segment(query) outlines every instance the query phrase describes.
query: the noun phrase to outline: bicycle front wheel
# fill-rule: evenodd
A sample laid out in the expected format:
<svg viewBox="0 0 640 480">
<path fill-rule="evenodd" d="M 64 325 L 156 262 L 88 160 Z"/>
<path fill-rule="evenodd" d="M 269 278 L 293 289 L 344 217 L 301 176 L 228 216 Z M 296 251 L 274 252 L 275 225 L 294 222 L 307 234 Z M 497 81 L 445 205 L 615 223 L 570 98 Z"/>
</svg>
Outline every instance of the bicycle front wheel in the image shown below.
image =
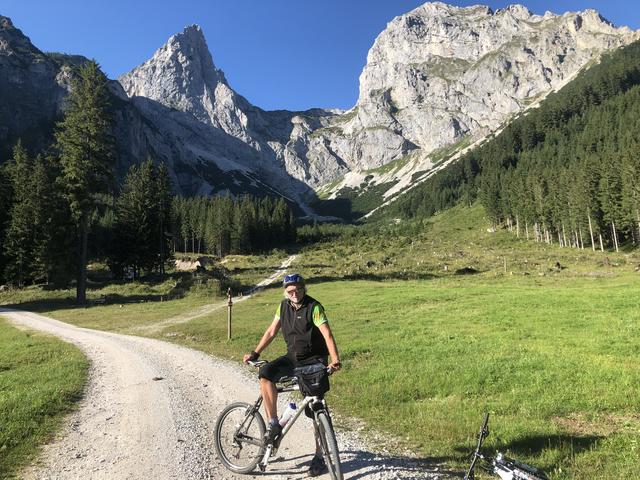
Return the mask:
<svg viewBox="0 0 640 480">
<path fill-rule="evenodd" d="M 265 428 L 265 423 L 259 412 L 253 410 L 253 406 L 247 403 L 239 402 L 227 406 L 218 417 L 215 427 L 215 447 L 219 458 L 225 467 L 234 472 L 244 474 L 252 472 L 264 454 L 265 449 L 263 443 Z"/>
<path fill-rule="evenodd" d="M 323 411 L 319 411 L 316 416 L 317 425 L 320 442 L 323 450 L 323 456 L 332 480 L 342 480 L 343 476 L 341 471 L 341 467 L 337 443 L 331 421 L 327 413 Z"/>
</svg>

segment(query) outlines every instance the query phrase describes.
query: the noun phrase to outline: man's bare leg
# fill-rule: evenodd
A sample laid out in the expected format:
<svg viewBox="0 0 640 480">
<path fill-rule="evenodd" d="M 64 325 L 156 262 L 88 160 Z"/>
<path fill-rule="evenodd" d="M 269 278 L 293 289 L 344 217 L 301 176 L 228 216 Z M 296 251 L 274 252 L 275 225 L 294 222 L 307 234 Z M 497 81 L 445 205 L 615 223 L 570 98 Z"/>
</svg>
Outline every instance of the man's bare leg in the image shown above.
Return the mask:
<svg viewBox="0 0 640 480">
<path fill-rule="evenodd" d="M 277 389 L 274 383 L 265 378 L 260 378 L 260 385 L 261 393 L 263 398 L 264 406 L 265 413 L 267 417 L 267 422 L 277 418 L 277 398 L 278 394 Z"/>
</svg>

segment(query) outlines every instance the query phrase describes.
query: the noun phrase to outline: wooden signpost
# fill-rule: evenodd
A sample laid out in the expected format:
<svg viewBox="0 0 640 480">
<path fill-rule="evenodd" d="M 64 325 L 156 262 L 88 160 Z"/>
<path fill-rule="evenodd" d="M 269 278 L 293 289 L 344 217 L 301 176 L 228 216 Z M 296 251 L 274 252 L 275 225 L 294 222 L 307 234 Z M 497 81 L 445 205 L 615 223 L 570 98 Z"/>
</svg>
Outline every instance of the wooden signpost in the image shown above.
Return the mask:
<svg viewBox="0 0 640 480">
<path fill-rule="evenodd" d="M 231 289 L 229 287 L 227 292 L 228 300 L 228 320 L 227 325 L 228 329 L 228 340 L 231 340 L 232 334 L 231 324 L 232 314 L 232 304 L 233 306 Z"/>
</svg>

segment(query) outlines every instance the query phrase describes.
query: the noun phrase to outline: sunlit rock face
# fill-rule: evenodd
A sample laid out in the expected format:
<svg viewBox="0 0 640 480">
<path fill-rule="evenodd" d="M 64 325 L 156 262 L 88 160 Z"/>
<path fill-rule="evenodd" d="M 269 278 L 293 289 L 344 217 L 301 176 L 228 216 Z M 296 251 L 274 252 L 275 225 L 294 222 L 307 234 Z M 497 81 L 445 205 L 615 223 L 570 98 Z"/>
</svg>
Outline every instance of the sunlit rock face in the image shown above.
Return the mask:
<svg viewBox="0 0 640 480">
<path fill-rule="evenodd" d="M 158 105 L 189 114 L 193 122 L 206 125 L 210 128 L 210 135 L 217 137 L 217 152 L 226 152 L 225 157 L 246 170 L 254 173 L 271 185 L 296 197 L 310 192 L 309 185 L 319 184 L 327 177 L 340 174 L 339 160 L 316 146 L 319 157 L 329 157 L 326 167 L 315 165 L 307 159 L 308 148 L 316 142 L 308 136 L 311 132 L 325 125 L 337 112 L 318 109 L 301 112 L 278 111 L 268 112 L 252 105 L 230 87 L 221 71 L 215 67 L 203 34 L 199 26 L 192 26 L 171 37 L 167 43 L 155 52 L 151 59 L 118 79 L 128 96 L 136 103 L 145 116 L 153 116 L 148 110 Z M 155 121 L 162 123 L 163 119 L 156 117 Z"/>
<path fill-rule="evenodd" d="M 343 177 L 361 180 L 358 172 L 374 169 L 400 158 L 415 158 L 418 166 L 396 169 L 396 181 L 405 176 L 403 186 L 410 183 L 416 168 L 430 168 L 429 153 L 465 138 L 479 139 L 572 78 L 581 68 L 597 60 L 601 53 L 638 39 L 638 32 L 614 27 L 593 10 L 577 13 L 534 15 L 520 4 L 496 11 L 480 6 L 461 8 L 439 3 L 428 3 L 392 20 L 374 42 L 361 75 L 358 102 L 349 111 L 314 109 L 302 112 L 261 110 L 234 91 L 215 65 L 201 29 L 194 25 L 173 36 L 149 60 L 110 84 L 114 99 L 118 148 L 123 162 L 135 163 L 150 157 L 168 164 L 179 191 L 190 194 L 240 193 L 244 191 L 276 191 L 301 202 L 310 197 L 314 189 Z M 6 17 L 0 17 L 0 140 L 12 139 L 61 113 L 70 83 L 70 68 L 79 57 L 43 55 Z"/>
<path fill-rule="evenodd" d="M 631 42 L 638 35 L 626 28 L 615 28 L 593 10 L 577 13 L 535 15 L 519 4 L 497 11 L 481 6 L 461 8 L 439 3 L 429 3 L 394 19 L 378 37 L 369 52 L 366 65 L 360 77 L 360 92 L 357 104 L 347 112 L 320 110 L 305 112 L 266 112 L 254 107 L 231 89 L 220 70 L 215 68 L 200 28 L 194 26 L 171 38 L 149 61 L 119 79 L 128 95 L 147 97 L 169 107 L 181 110 L 247 144 L 258 153 L 256 162 L 265 170 L 282 168 L 306 185 L 317 187 L 351 171 L 379 167 L 412 151 L 427 153 L 455 142 L 468 135 L 479 137 L 498 127 L 512 115 L 563 83 L 602 52 Z"/>
<path fill-rule="evenodd" d="M 481 6 L 461 8 L 439 3 L 428 3 L 391 21 L 378 37 L 369 52 L 366 65 L 361 75 L 358 114 L 352 121 L 352 131 L 379 126 L 428 152 L 454 142 L 466 134 L 480 135 L 496 128 L 509 117 L 542 95 L 559 86 L 602 52 L 629 43 L 639 36 L 626 28 L 615 28 L 593 10 L 577 13 L 534 15 L 519 4 L 494 12 L 490 8 Z M 370 167 L 385 163 L 388 158 L 365 140 L 357 164 Z"/>
</svg>

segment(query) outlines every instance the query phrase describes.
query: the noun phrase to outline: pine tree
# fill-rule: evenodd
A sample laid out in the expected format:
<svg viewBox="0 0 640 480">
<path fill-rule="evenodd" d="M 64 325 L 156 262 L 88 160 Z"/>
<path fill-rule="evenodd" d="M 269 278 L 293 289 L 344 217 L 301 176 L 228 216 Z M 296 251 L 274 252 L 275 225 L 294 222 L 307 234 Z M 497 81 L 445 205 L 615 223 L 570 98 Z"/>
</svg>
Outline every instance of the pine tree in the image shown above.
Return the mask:
<svg viewBox="0 0 640 480">
<path fill-rule="evenodd" d="M 9 161 L 5 164 L 0 166 L 0 204 L 3 208 L 0 208 L 0 245 L 5 245 L 6 234 L 10 218 L 9 214 L 13 204 L 13 192 L 7 168 Z M 4 273 L 6 268 L 7 261 L 4 248 L 0 248 L 0 284 L 5 281 Z"/>
<path fill-rule="evenodd" d="M 116 237 L 113 261 L 114 269 L 119 273 L 131 268 L 135 279 L 140 278 L 142 270 L 151 271 L 159 261 L 160 247 L 158 226 L 159 220 L 159 204 L 157 194 L 157 183 L 153 163 L 149 160 L 139 166 L 133 165 L 127 174 L 122 188 L 122 192 L 116 202 Z"/>
<path fill-rule="evenodd" d="M 38 155 L 35 160 L 32 177 L 32 195 L 34 199 L 33 224 L 34 228 L 33 259 L 32 270 L 35 280 L 50 283 L 65 284 L 72 278 L 73 268 L 73 240 L 74 227 L 71 221 L 71 216 L 65 200 L 55 181 L 59 173 L 53 159 Z"/>
<path fill-rule="evenodd" d="M 88 260 L 88 237 L 92 215 L 98 204 L 96 194 L 107 190 L 112 177 L 112 170 L 114 154 L 112 130 L 112 119 L 109 108 L 109 96 L 106 78 L 95 61 L 90 61 L 80 68 L 78 77 L 74 78 L 72 90 L 68 98 L 68 106 L 63 121 L 58 124 L 55 136 L 62 176 L 61 181 L 77 231 L 78 248 L 77 301 L 83 304 L 86 300 L 86 268 Z"/>
<path fill-rule="evenodd" d="M 34 198 L 31 193 L 31 176 L 33 168 L 33 162 L 29 157 L 20 140 L 14 148 L 12 161 L 8 167 L 8 171 L 14 196 L 14 200 L 9 215 L 9 221 L 3 250 L 7 260 L 5 275 L 7 279 L 22 287 L 31 276 L 31 258 L 34 235 L 34 229 L 32 219 L 34 208 Z"/>
<path fill-rule="evenodd" d="M 158 206 L 159 242 L 159 270 L 162 277 L 165 273 L 165 265 L 168 259 L 171 258 L 170 248 L 171 240 L 171 233 L 167 231 L 171 223 L 172 184 L 166 164 L 162 162 L 157 170 L 156 190 Z"/>
</svg>

